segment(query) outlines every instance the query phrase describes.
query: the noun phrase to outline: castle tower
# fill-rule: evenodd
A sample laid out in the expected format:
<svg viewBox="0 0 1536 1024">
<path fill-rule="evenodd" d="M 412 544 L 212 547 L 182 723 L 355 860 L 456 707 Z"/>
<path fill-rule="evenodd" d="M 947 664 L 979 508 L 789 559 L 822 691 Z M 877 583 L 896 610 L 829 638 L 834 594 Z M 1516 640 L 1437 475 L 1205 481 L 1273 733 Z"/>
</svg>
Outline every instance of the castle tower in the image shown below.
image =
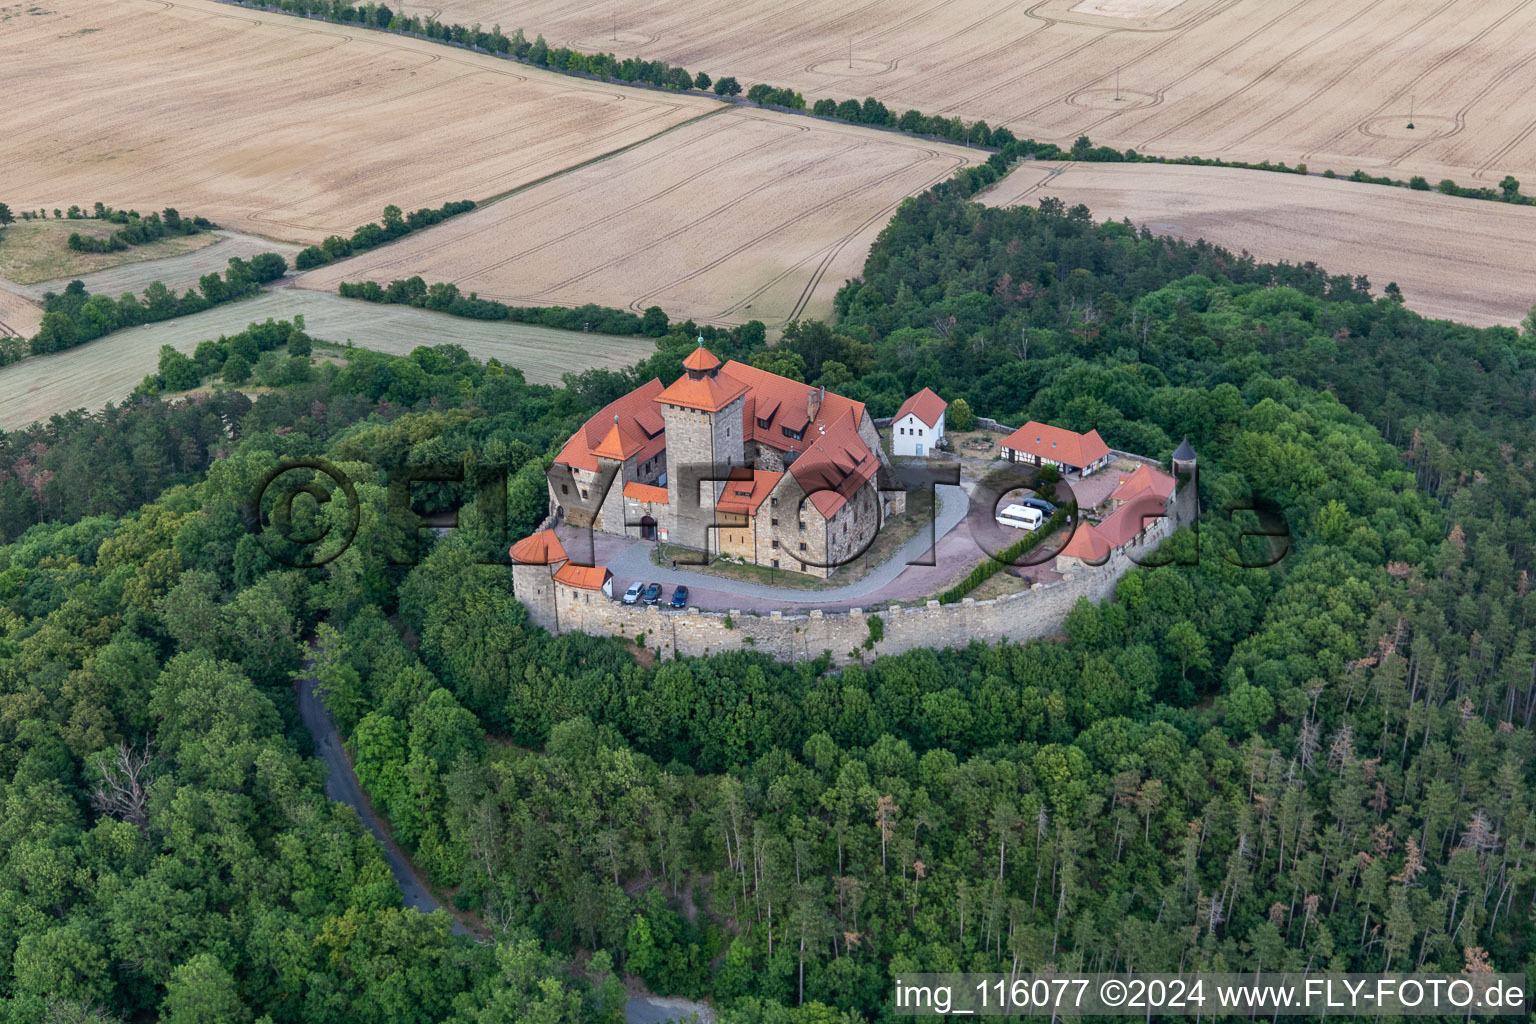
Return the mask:
<svg viewBox="0 0 1536 1024">
<path fill-rule="evenodd" d="M 1183 479 L 1187 477 L 1189 483 L 1187 487 L 1181 487 L 1176 502 L 1184 513 L 1190 516 L 1197 515 L 1199 511 L 1197 456 L 1186 435 L 1171 457 L 1172 468 L 1176 477 Z"/>
<path fill-rule="evenodd" d="M 1197 456 L 1186 435 L 1172 456 L 1172 469 L 1176 475 L 1187 475 L 1192 478 L 1196 475 L 1197 463 Z"/>
<path fill-rule="evenodd" d="M 517 542 L 508 550 L 513 563 L 514 596 L 524 605 L 530 622 L 554 633 L 559 633 L 559 626 L 553 575 L 569 558 L 558 537 L 552 529 L 545 529 Z"/>
<path fill-rule="evenodd" d="M 667 456 L 669 537 L 671 544 L 703 552 L 709 550 L 709 528 L 715 522 L 714 505 L 732 468 L 745 466 L 744 406 L 748 385 L 722 372 L 721 361 L 706 349 L 700 336 L 698 348 L 683 361 L 685 374 L 655 397 L 664 418 Z"/>
</svg>

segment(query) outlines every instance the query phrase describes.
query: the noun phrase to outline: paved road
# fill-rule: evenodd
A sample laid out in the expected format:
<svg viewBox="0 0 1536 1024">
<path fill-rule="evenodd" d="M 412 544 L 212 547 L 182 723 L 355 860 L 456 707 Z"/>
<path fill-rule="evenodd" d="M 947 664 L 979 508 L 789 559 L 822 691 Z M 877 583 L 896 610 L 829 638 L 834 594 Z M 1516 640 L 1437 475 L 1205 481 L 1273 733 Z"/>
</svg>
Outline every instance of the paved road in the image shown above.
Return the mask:
<svg viewBox="0 0 1536 1024">
<path fill-rule="evenodd" d="M 960 485 L 938 485 L 935 491 L 939 506 L 935 531 L 921 529 L 907 541 L 885 562 L 858 580 L 840 587 L 814 591 L 742 581 L 681 568 L 662 571 L 651 561 L 652 543 L 632 542 L 619 556 L 606 563 L 615 575 L 616 588 L 636 579 L 654 578 L 663 582 L 668 589 L 680 584 L 694 588 L 748 598 L 817 607 L 856 600 L 870 595 L 883 596 L 892 582 L 909 568 L 908 564 L 928 550 L 931 539 L 942 540 L 965 519 L 971 503 Z"/>
<path fill-rule="evenodd" d="M 323 760 L 329 770 L 325 788 L 326 797 L 349 805 L 380 842 L 390 869 L 400 888 L 405 906 L 429 913 L 441 907 L 383 825 L 367 800 L 345 751 L 335 725 L 321 699 L 315 692 L 315 680 L 311 675 L 295 683 L 301 720 L 314 739 L 316 756 Z M 455 934 L 473 934 L 456 918 L 452 929 Z M 312 668 L 313 662 L 306 662 L 306 668 Z"/>
</svg>

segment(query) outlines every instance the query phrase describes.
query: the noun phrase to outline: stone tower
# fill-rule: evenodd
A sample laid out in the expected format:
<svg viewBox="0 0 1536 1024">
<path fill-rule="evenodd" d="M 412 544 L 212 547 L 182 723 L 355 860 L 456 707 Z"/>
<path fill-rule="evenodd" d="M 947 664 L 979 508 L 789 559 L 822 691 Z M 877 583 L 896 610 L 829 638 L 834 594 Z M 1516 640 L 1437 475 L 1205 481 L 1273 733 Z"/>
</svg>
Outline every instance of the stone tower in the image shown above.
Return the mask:
<svg viewBox="0 0 1536 1024">
<path fill-rule="evenodd" d="M 1176 475 L 1187 475 L 1194 478 L 1197 468 L 1197 456 L 1186 435 L 1172 456 L 1172 469 Z"/>
<path fill-rule="evenodd" d="M 1176 477 L 1187 478 L 1189 482 L 1187 486 L 1182 488 L 1176 500 L 1189 515 L 1199 514 L 1199 506 L 1197 460 L 1196 453 L 1186 435 L 1172 456 L 1172 468 Z"/>
<path fill-rule="evenodd" d="M 715 522 L 714 505 L 730 469 L 745 466 L 743 407 L 748 390 L 745 383 L 721 373 L 721 362 L 703 346 L 702 336 L 697 347 L 684 361 L 685 374 L 657 395 L 665 425 L 669 532 L 669 543 L 703 552 L 709 550 L 709 527 Z"/>
<path fill-rule="evenodd" d="M 545 529 L 515 543 L 509 551 L 513 564 L 514 595 L 524 605 L 530 622 L 553 633 L 558 632 L 558 616 L 553 575 L 568 558 L 562 543 L 552 529 Z"/>
</svg>

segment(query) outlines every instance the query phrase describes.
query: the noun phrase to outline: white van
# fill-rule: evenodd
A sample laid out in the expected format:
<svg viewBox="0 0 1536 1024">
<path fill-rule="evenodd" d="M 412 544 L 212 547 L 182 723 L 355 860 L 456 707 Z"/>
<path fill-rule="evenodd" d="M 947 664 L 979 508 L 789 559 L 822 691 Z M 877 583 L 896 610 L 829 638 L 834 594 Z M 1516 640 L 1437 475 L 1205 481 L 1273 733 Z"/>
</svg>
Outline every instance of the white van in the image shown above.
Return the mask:
<svg viewBox="0 0 1536 1024">
<path fill-rule="evenodd" d="M 1005 508 L 995 517 L 997 522 L 1002 526 L 1034 531 L 1040 528 L 1044 520 L 1044 514 L 1038 509 L 1018 504 L 1011 504 Z"/>
</svg>

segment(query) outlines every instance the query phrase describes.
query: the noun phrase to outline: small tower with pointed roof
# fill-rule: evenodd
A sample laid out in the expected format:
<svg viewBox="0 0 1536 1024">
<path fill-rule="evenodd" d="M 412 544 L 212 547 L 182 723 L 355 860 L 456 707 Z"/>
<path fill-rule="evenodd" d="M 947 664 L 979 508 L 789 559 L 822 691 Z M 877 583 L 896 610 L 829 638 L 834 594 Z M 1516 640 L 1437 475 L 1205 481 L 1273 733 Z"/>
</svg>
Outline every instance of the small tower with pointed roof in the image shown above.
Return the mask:
<svg viewBox="0 0 1536 1024">
<path fill-rule="evenodd" d="M 558 632 L 558 618 L 554 575 L 569 558 L 554 529 L 545 529 L 513 544 L 509 552 L 513 565 L 514 596 L 525 606 L 530 621 L 552 633 Z"/>
<path fill-rule="evenodd" d="M 707 552 L 710 544 L 709 528 L 715 523 L 713 506 L 731 469 L 746 465 L 743 409 L 748 390 L 744 383 L 721 371 L 722 362 L 704 346 L 702 335 L 697 346 L 683 361 L 684 375 L 655 396 L 665 422 L 668 470 L 669 541 L 675 545 Z M 720 478 L 706 488 L 699 481 Z"/>
<path fill-rule="evenodd" d="M 1176 475 L 1187 475 L 1193 478 L 1197 468 L 1197 456 L 1186 434 L 1181 443 L 1172 455 L 1172 469 Z"/>
</svg>

